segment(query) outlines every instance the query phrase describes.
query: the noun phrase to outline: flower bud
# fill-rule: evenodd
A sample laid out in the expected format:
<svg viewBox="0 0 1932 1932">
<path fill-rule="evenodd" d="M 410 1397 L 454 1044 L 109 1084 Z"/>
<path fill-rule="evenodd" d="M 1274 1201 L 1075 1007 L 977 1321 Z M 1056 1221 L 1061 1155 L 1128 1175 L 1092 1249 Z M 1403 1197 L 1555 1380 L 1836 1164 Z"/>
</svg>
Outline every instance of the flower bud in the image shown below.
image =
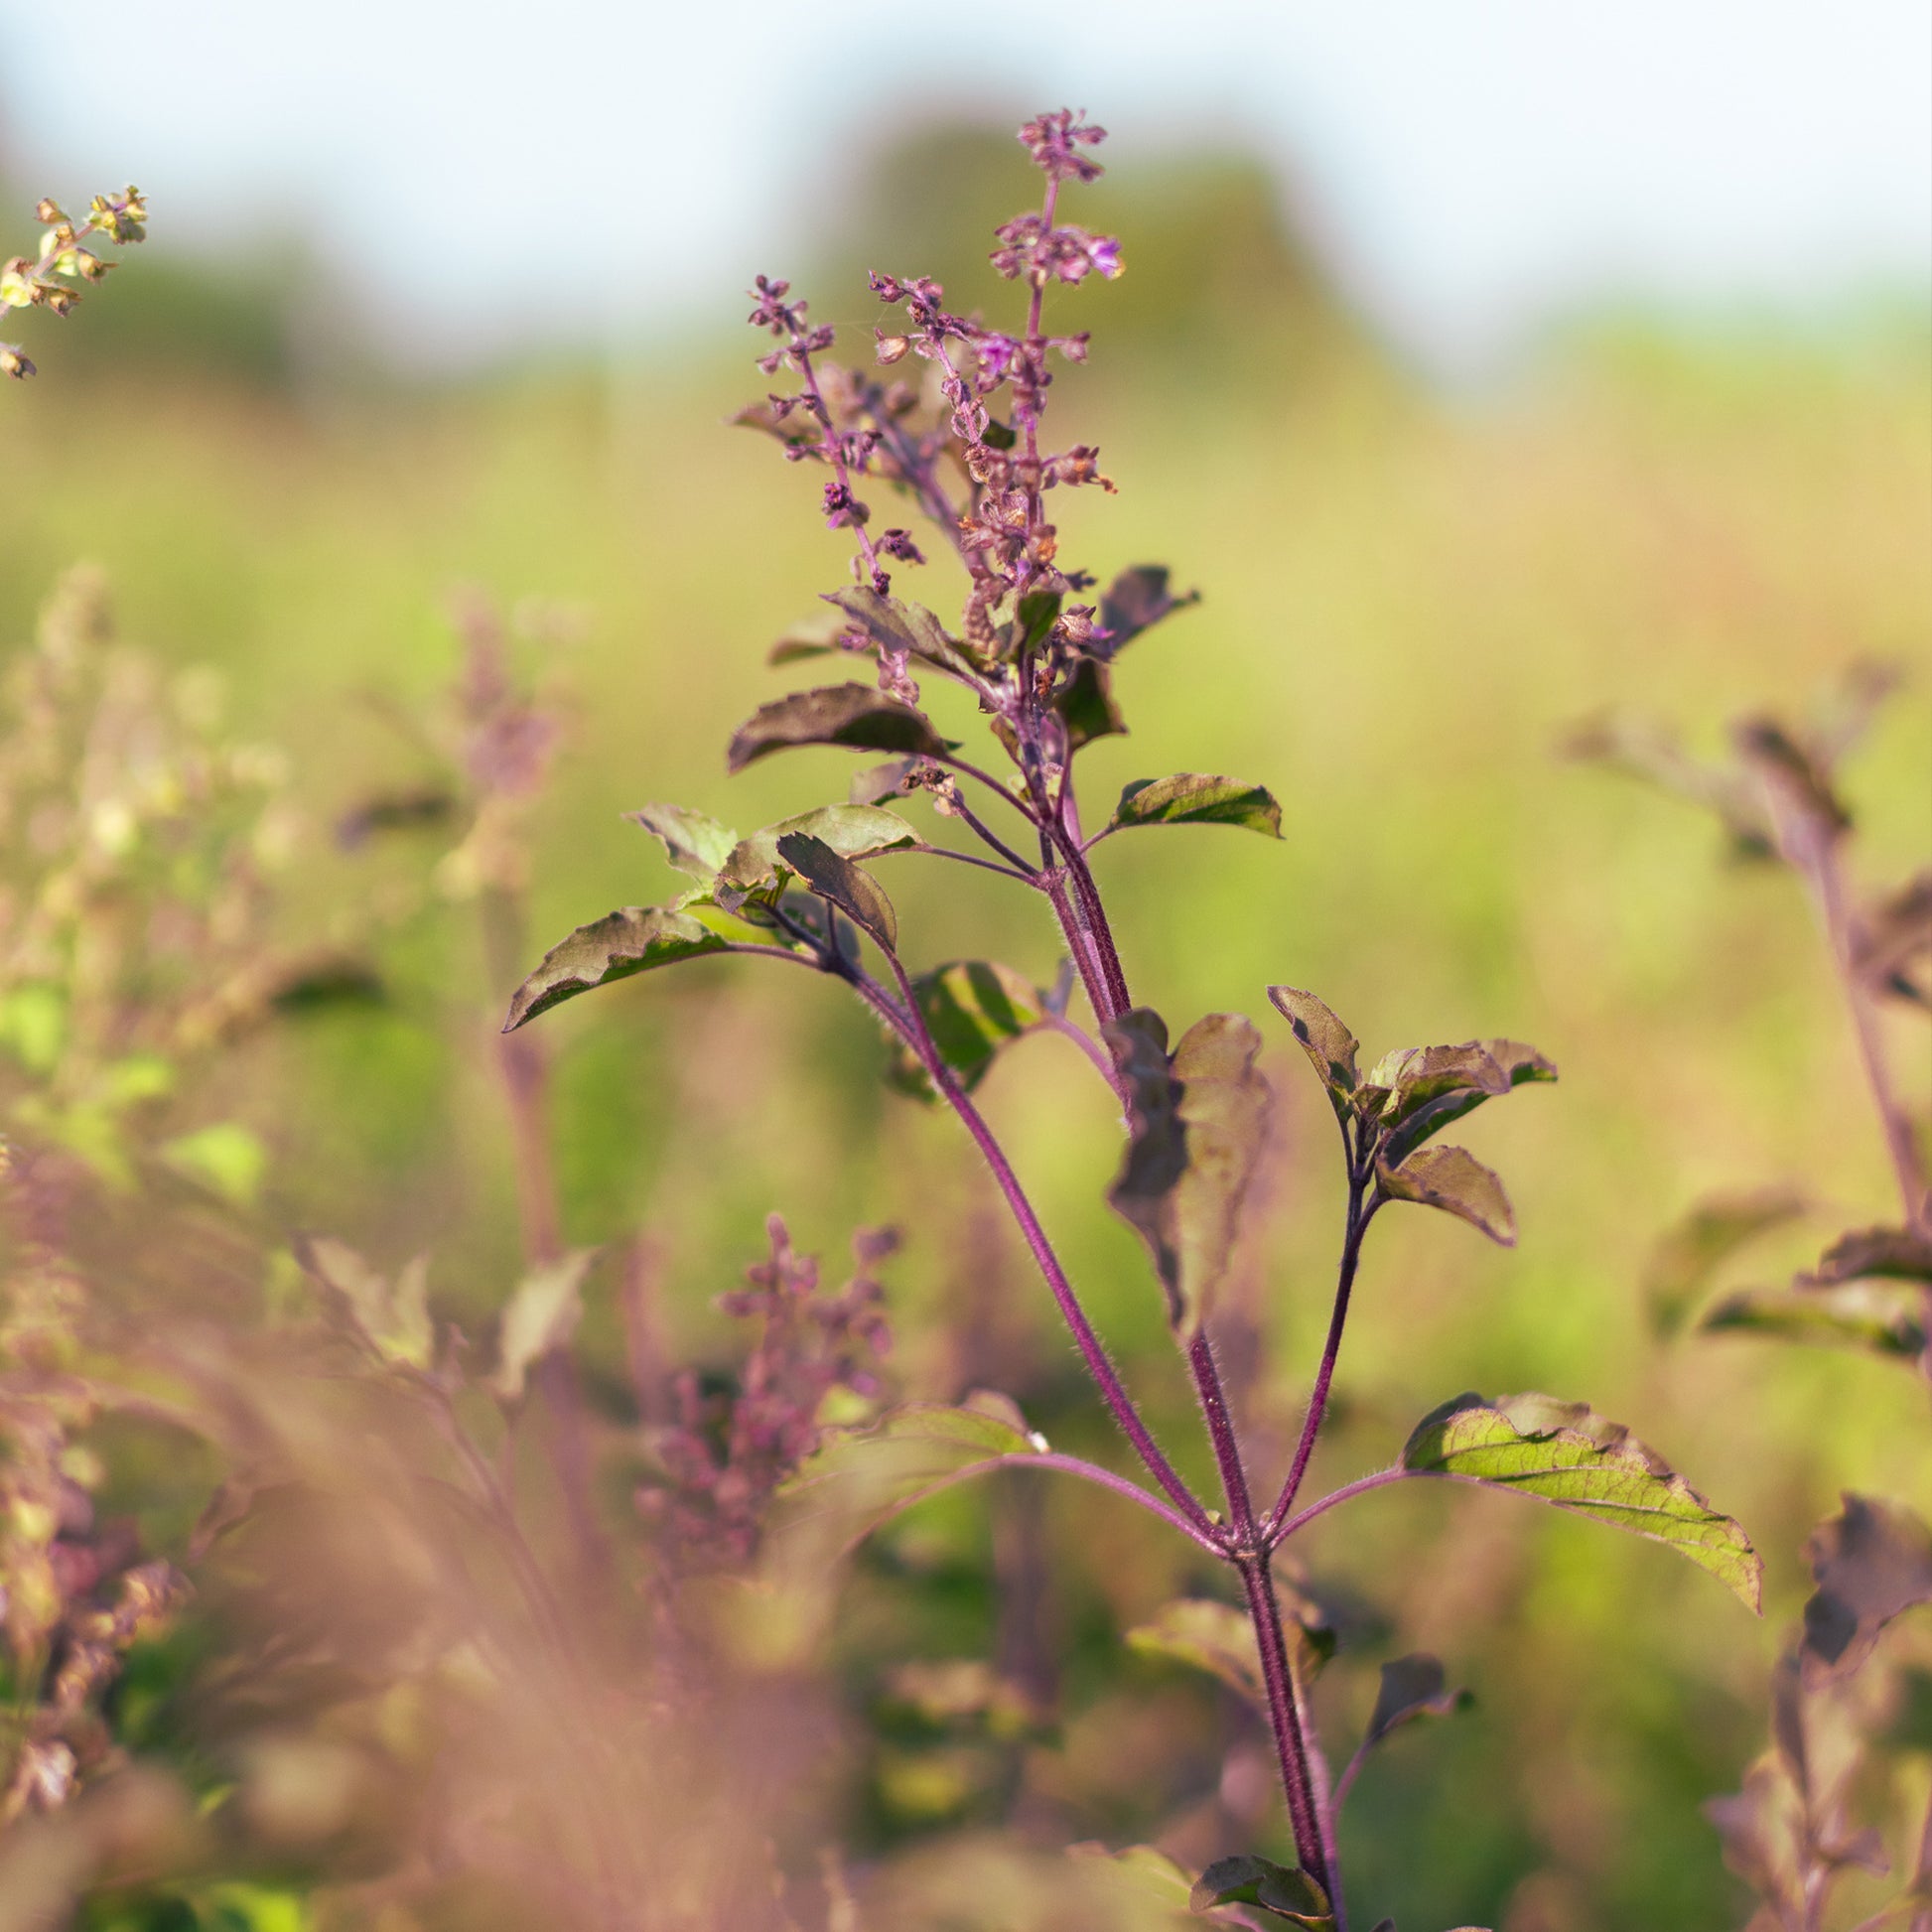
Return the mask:
<svg viewBox="0 0 1932 1932">
<path fill-rule="evenodd" d="M 0 372 L 16 379 L 22 379 L 36 373 L 36 366 L 16 345 L 0 344 Z"/>
<path fill-rule="evenodd" d="M 880 333 L 877 337 L 877 358 L 880 363 L 888 365 L 895 364 L 903 358 L 910 348 L 910 341 L 905 337 Z"/>
<path fill-rule="evenodd" d="M 44 198 L 36 205 L 35 215 L 37 220 L 44 224 L 52 225 L 69 223 L 69 218 L 55 201 L 50 198 Z"/>
</svg>

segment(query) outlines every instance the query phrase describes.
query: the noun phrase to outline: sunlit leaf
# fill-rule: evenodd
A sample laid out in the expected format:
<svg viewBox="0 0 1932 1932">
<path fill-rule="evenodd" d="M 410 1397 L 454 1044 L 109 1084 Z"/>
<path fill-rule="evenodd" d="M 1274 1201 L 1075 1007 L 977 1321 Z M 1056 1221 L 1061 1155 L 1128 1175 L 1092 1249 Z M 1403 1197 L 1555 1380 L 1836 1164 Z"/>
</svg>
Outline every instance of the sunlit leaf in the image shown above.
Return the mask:
<svg viewBox="0 0 1932 1932">
<path fill-rule="evenodd" d="M 1396 1168 L 1432 1137 L 1491 1099 L 1526 1084 L 1554 1082 L 1558 1076 L 1554 1063 L 1530 1045 L 1506 1038 L 1493 1038 L 1412 1050 L 1387 1056 L 1369 1072 L 1355 1098 L 1358 1111 L 1373 1114 L 1383 1128 L 1382 1160 Z"/>
<path fill-rule="evenodd" d="M 1838 1675 L 1856 1670 L 1869 1652 L 1882 1628 L 1903 1611 L 1932 1601 L 1932 1531 L 1921 1517 L 1901 1503 L 1845 1493 L 1841 1514 L 1818 1526 L 1804 1552 L 1818 1587 L 1804 1609 L 1806 1658 Z"/>
<path fill-rule="evenodd" d="M 1104 1869 L 1133 1898 L 1183 1909 L 1189 1904 L 1192 1883 L 1187 1873 L 1166 1855 L 1147 1845 L 1132 1845 L 1116 1852 L 1101 1844 L 1084 1842 L 1067 1847 L 1067 1856 Z"/>
<path fill-rule="evenodd" d="M 1281 805 L 1265 787 L 1224 777 L 1195 773 L 1182 773 L 1156 780 L 1138 780 L 1126 786 L 1105 831 L 1154 824 L 1211 823 L 1236 825 L 1279 839 L 1281 835 Z"/>
<path fill-rule="evenodd" d="M 504 1308 L 498 1329 L 495 1367 L 490 1379 L 491 1390 L 507 1402 L 521 1399 L 529 1369 L 549 1352 L 568 1343 L 583 1315 L 582 1286 L 599 1250 L 577 1249 L 530 1273 L 519 1283 Z"/>
<path fill-rule="evenodd" d="M 1191 1890 L 1190 1905 L 1199 1914 L 1230 1904 L 1251 1905 L 1282 1921 L 1317 1932 L 1328 1932 L 1334 1922 L 1327 1894 L 1306 1871 L 1254 1856 L 1238 1855 L 1218 1860 L 1209 1864 Z"/>
<path fill-rule="evenodd" d="M 1254 1064 L 1262 1042 L 1257 1030 L 1241 1015 L 1212 1015 L 1195 1024 L 1168 1056 L 1166 1025 L 1149 1009 L 1138 1009 L 1102 1029 L 1129 1093 L 1130 1142 L 1108 1199 L 1145 1240 L 1168 1298 L 1170 1320 L 1183 1337 L 1191 1337 L 1204 1317 L 1235 1243 L 1240 1205 L 1260 1153 L 1270 1095 Z"/>
<path fill-rule="evenodd" d="M 429 1367 L 434 1347 L 434 1332 L 427 1302 L 427 1257 L 418 1257 L 405 1266 L 392 1284 L 349 1245 L 334 1238 L 297 1235 L 291 1245 L 298 1264 L 323 1291 L 328 1300 L 384 1361 L 421 1369 Z"/>
<path fill-rule="evenodd" d="M 732 847 L 718 872 L 719 901 L 732 908 L 748 893 L 768 897 L 779 893 L 792 874 L 780 861 L 779 844 L 787 835 L 805 834 L 821 842 L 842 859 L 857 860 L 918 845 L 918 832 L 908 821 L 882 806 L 863 804 L 843 804 L 818 808 L 786 818 L 752 834 Z"/>
<path fill-rule="evenodd" d="M 663 842 L 670 865 L 702 883 L 709 883 L 725 864 L 737 842 L 737 834 L 706 814 L 677 804 L 650 803 L 624 816 Z"/>
<path fill-rule="evenodd" d="M 978 1395 L 962 1406 L 915 1402 L 891 1411 L 870 1429 L 833 1432 L 781 1486 L 778 1530 L 795 1542 L 803 1536 L 815 1550 L 848 1550 L 904 1507 L 957 1481 L 996 1468 L 1005 1456 L 1042 1451 L 1045 1442 L 1028 1430 L 1016 1407 L 1005 1398 Z"/>
<path fill-rule="evenodd" d="M 778 841 L 778 856 L 815 895 L 834 905 L 889 953 L 897 949 L 897 916 L 887 895 L 870 876 L 815 835 L 795 832 L 782 835 Z M 877 808 L 849 807 L 854 812 Z"/>
<path fill-rule="evenodd" d="M 1499 1177 L 1460 1147 L 1424 1146 L 1408 1157 L 1397 1169 L 1378 1161 L 1376 1172 L 1379 1188 L 1389 1199 L 1409 1201 L 1440 1209 L 1464 1220 L 1501 1246 L 1514 1246 L 1517 1230 L 1512 1208 Z"/>
<path fill-rule="evenodd" d="M 728 941 L 690 915 L 669 909 L 625 907 L 579 928 L 551 950 L 513 995 L 503 1031 L 511 1032 L 563 1002 L 602 985 L 704 954 L 728 950 Z"/>
<path fill-rule="evenodd" d="M 1420 1423 L 1402 1452 L 1401 1467 L 1418 1473 L 1447 1475 L 1515 1491 L 1668 1545 L 1715 1575 L 1756 1610 L 1761 1597 L 1761 1564 L 1740 1526 L 1713 1507 L 1647 1446 L 1587 1407 L 1532 1393 L 1486 1401 L 1469 1393 L 1443 1405 Z"/>
<path fill-rule="evenodd" d="M 1676 1333 L 1712 1284 L 1716 1272 L 1730 1256 L 1764 1233 L 1791 1220 L 1803 1211 L 1803 1199 L 1789 1188 L 1773 1187 L 1740 1194 L 1713 1195 L 1698 1202 L 1657 1241 L 1645 1270 L 1642 1288 L 1654 1330 L 1662 1337 Z"/>
<path fill-rule="evenodd" d="M 996 962 L 956 960 L 912 979 L 917 1004 L 942 1060 L 964 1089 L 971 1090 L 986 1073 L 1000 1049 L 1047 1017 L 1042 996 L 1022 975 Z M 922 1066 L 908 1049 L 902 1049 L 889 1076 L 898 1089 L 928 1099 L 936 1098 Z"/>
<path fill-rule="evenodd" d="M 876 687 L 854 682 L 795 693 L 761 707 L 733 737 L 728 752 L 728 767 L 735 772 L 770 753 L 798 746 L 822 745 L 893 754 L 940 756 L 948 749 L 924 715 L 882 694 Z"/>
<path fill-rule="evenodd" d="M 1229 1605 L 1212 1599 L 1184 1598 L 1166 1603 L 1149 1621 L 1129 1629 L 1124 1636 L 1128 1647 L 1139 1654 L 1174 1660 L 1212 1676 L 1265 1712 L 1267 1700 L 1253 1627 L 1248 1615 Z"/>
<path fill-rule="evenodd" d="M 1466 1708 L 1473 1700 L 1467 1690 L 1449 1691 L 1441 1659 L 1426 1653 L 1414 1653 L 1381 1665 L 1378 1697 L 1363 1737 L 1364 1748 L 1374 1746 L 1400 1725 L 1423 1716 L 1447 1716 Z"/>
<path fill-rule="evenodd" d="M 1360 1083 L 1356 1065 L 1359 1042 L 1334 1013 L 1313 994 L 1296 988 L 1278 985 L 1268 988 L 1269 999 L 1287 1021 L 1322 1081 L 1338 1115 L 1346 1116 L 1349 1102 Z"/>
</svg>

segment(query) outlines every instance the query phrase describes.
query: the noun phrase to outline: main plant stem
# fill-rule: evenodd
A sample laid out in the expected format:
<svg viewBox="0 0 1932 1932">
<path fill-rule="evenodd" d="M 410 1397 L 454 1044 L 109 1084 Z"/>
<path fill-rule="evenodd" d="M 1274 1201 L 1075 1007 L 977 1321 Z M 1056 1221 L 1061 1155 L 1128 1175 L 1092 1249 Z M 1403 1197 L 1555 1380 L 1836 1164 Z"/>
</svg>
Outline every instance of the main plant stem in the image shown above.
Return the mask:
<svg viewBox="0 0 1932 1932">
<path fill-rule="evenodd" d="M 1346 1932 L 1346 1917 L 1314 1772 L 1315 1754 L 1304 1725 L 1279 1602 L 1272 1581 L 1268 1543 L 1254 1516 L 1252 1499 L 1223 1386 L 1206 1334 L 1196 1330 L 1185 1354 L 1222 1479 L 1233 1535 L 1229 1559 L 1241 1577 L 1254 1630 L 1287 1804 L 1300 1862 L 1329 1895 L 1338 1932 Z M 1132 1007 L 1124 973 L 1096 884 L 1083 854 L 1069 794 L 1053 828 L 1073 891 L 1053 899 L 1077 961 L 1084 944 L 1094 952 L 1099 991 L 1087 983 L 1101 1025 L 1119 1018 Z M 1316 1407 L 1311 1407 L 1304 1448 L 1311 1449 L 1331 1374 L 1347 1296 L 1344 1289 L 1332 1328 Z M 1359 1248 L 1358 1198 L 1351 1194 L 1351 1252 Z"/>
</svg>

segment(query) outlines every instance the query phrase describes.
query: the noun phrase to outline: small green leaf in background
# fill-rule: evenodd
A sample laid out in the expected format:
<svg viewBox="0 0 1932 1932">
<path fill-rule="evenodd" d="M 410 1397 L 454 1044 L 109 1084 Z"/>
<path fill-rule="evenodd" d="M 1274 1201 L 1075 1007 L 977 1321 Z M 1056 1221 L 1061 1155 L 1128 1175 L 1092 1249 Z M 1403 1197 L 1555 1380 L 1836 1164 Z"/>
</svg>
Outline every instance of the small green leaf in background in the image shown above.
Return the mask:
<svg viewBox="0 0 1932 1932">
<path fill-rule="evenodd" d="M 596 987 L 704 954 L 729 950 L 727 941 L 694 918 L 667 908 L 625 907 L 577 929 L 548 953 L 512 997 L 503 1031 L 513 1031 L 554 1007 Z"/>
<path fill-rule="evenodd" d="M 735 772 L 770 753 L 800 746 L 824 745 L 893 754 L 942 756 L 947 747 L 924 715 L 882 694 L 877 688 L 855 682 L 796 693 L 761 707 L 733 737 L 728 752 L 728 768 Z"/>
<path fill-rule="evenodd" d="M 1268 988 L 1269 999 L 1288 1022 L 1328 1092 L 1337 1115 L 1346 1118 L 1349 1102 L 1360 1084 L 1356 1064 L 1359 1042 L 1334 1013 L 1313 994 L 1300 989 L 1281 985 Z"/>
<path fill-rule="evenodd" d="M 1699 1334 L 1743 1333 L 1807 1344 L 1862 1348 L 1883 1357 L 1915 1363 L 1924 1353 L 1928 1340 L 1921 1294 L 1899 1282 L 1862 1280 L 1797 1291 L 1746 1288 L 1720 1299 L 1698 1321 Z"/>
<path fill-rule="evenodd" d="M 1225 777 L 1194 773 L 1182 773 L 1156 780 L 1138 780 L 1126 786 L 1105 831 L 1143 825 L 1189 823 L 1232 824 L 1277 839 L 1281 838 L 1281 805 L 1265 787 Z"/>
<path fill-rule="evenodd" d="M 974 1089 L 1002 1048 L 1047 1017 L 1041 993 L 1015 970 L 991 961 L 953 961 L 912 979 L 915 998 L 940 1057 L 964 1090 Z M 909 1049 L 901 1048 L 888 1075 L 897 1089 L 930 1101 L 937 1098 L 921 1064 Z"/>
<path fill-rule="evenodd" d="M 670 865 L 705 885 L 715 878 L 738 842 L 736 833 L 704 813 L 675 804 L 649 803 L 624 816 L 663 842 Z"/>
<path fill-rule="evenodd" d="M 1516 1225 L 1512 1208 L 1498 1175 L 1459 1147 L 1425 1146 L 1395 1169 L 1377 1163 L 1377 1181 L 1386 1197 L 1430 1206 L 1459 1217 L 1505 1248 L 1516 1244 Z"/>
<path fill-rule="evenodd" d="M 1532 1393 L 1487 1400 L 1470 1393 L 1442 1405 L 1419 1424 L 1402 1452 L 1401 1467 L 1412 1472 L 1452 1476 L 1518 1492 L 1670 1546 L 1719 1578 L 1754 1610 L 1760 1608 L 1762 1566 L 1740 1525 L 1712 1507 L 1685 1479 L 1621 1426 L 1598 1416 L 1586 1406 Z"/>
<path fill-rule="evenodd" d="M 802 881 L 812 893 L 838 908 L 888 953 L 896 951 L 897 919 L 887 895 L 868 874 L 848 861 L 823 840 L 810 834 L 793 832 L 782 835 L 777 842 L 778 856 Z M 850 807 L 842 809 L 860 813 L 878 808 Z"/>
<path fill-rule="evenodd" d="M 1328 1932 L 1334 1923 L 1327 1893 L 1308 1872 L 1253 1856 L 1237 1855 L 1212 1862 L 1192 1888 L 1190 1906 L 1198 1914 L 1229 1904 L 1253 1905 L 1274 1917 L 1314 1932 Z"/>
<path fill-rule="evenodd" d="M 1377 1744 L 1401 1725 L 1424 1716 L 1448 1716 L 1464 1709 L 1473 1701 L 1468 1690 L 1448 1690 L 1445 1669 L 1439 1658 L 1424 1652 L 1400 1657 L 1381 1666 L 1378 1696 L 1362 1741 L 1365 1749 Z"/>
<path fill-rule="evenodd" d="M 418 1256 L 404 1267 L 392 1284 L 349 1245 L 335 1238 L 297 1235 L 292 1246 L 298 1264 L 324 1292 L 325 1297 L 384 1361 L 425 1370 L 433 1358 L 434 1332 L 427 1302 L 427 1256 Z"/>
<path fill-rule="evenodd" d="M 1715 1194 L 1699 1201 L 1658 1239 L 1645 1268 L 1642 1287 L 1653 1329 L 1662 1339 L 1677 1334 L 1725 1262 L 1760 1235 L 1799 1216 L 1805 1209 L 1801 1196 L 1781 1185 L 1737 1194 Z"/>
<path fill-rule="evenodd" d="M 1186 1872 L 1166 1855 L 1147 1845 L 1133 1845 L 1116 1852 L 1103 1845 L 1089 1841 L 1069 1845 L 1066 1856 L 1106 1871 L 1130 1897 L 1184 1910 L 1190 1902 L 1191 1882 Z"/>
<path fill-rule="evenodd" d="M 50 1073 L 61 1058 L 68 1035 L 68 1000 L 63 988 L 50 983 L 30 982 L 14 988 L 0 999 L 0 1040 L 24 1067 L 37 1074 Z"/>
<path fill-rule="evenodd" d="M 1191 1027 L 1170 1057 L 1165 1051 L 1166 1025 L 1149 1009 L 1137 1009 L 1102 1029 L 1130 1096 L 1130 1140 L 1109 1202 L 1143 1236 L 1167 1295 L 1171 1322 L 1182 1339 L 1190 1339 L 1204 1318 L 1235 1244 L 1240 1206 L 1263 1144 L 1271 1093 L 1254 1065 L 1262 1043 L 1258 1031 L 1239 1015 L 1210 1015 Z"/>
<path fill-rule="evenodd" d="M 159 1151 L 169 1165 L 237 1206 L 250 1206 L 257 1200 L 268 1162 L 267 1151 L 257 1136 L 237 1122 L 217 1123 L 171 1141 Z"/>
<path fill-rule="evenodd" d="M 1124 1637 L 1128 1647 L 1138 1654 L 1172 1659 L 1215 1677 L 1264 1713 L 1268 1705 L 1252 1623 L 1245 1613 L 1217 1600 L 1184 1597 L 1165 1604 L 1150 1621 L 1130 1628 Z"/>
<path fill-rule="evenodd" d="M 1804 1608 L 1804 1650 L 1807 1661 L 1833 1675 L 1848 1675 L 1863 1661 L 1884 1625 L 1907 1609 L 1932 1601 L 1932 1530 L 1915 1512 L 1898 1502 L 1845 1493 L 1841 1513 L 1815 1529 L 1804 1551 L 1818 1588 Z"/>
<path fill-rule="evenodd" d="M 600 1250 L 591 1248 L 575 1250 L 525 1276 L 511 1295 L 499 1321 L 495 1365 L 488 1386 L 501 1400 L 513 1402 L 522 1398 L 528 1372 L 545 1354 L 568 1343 L 582 1316 L 582 1285 Z"/>
</svg>

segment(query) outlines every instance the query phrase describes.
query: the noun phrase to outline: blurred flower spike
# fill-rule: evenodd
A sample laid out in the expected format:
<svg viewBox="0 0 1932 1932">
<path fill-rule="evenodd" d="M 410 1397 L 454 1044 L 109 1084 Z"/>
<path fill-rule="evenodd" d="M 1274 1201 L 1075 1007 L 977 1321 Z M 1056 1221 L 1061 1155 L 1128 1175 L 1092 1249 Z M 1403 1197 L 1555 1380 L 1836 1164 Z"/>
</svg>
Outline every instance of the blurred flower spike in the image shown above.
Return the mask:
<svg viewBox="0 0 1932 1932">
<path fill-rule="evenodd" d="M 85 219 L 77 223 L 53 199 L 44 199 L 36 206 L 35 217 L 45 225 L 38 257 L 15 256 L 0 269 L 0 307 L 11 309 L 44 308 L 58 316 L 68 316 L 82 297 L 77 283 L 100 283 L 114 264 L 82 244 L 99 235 L 117 245 L 145 240 L 148 214 L 145 201 L 133 186 L 116 195 L 93 197 Z M 36 365 L 18 345 L 0 343 L 0 371 L 19 380 L 36 373 Z"/>
</svg>

